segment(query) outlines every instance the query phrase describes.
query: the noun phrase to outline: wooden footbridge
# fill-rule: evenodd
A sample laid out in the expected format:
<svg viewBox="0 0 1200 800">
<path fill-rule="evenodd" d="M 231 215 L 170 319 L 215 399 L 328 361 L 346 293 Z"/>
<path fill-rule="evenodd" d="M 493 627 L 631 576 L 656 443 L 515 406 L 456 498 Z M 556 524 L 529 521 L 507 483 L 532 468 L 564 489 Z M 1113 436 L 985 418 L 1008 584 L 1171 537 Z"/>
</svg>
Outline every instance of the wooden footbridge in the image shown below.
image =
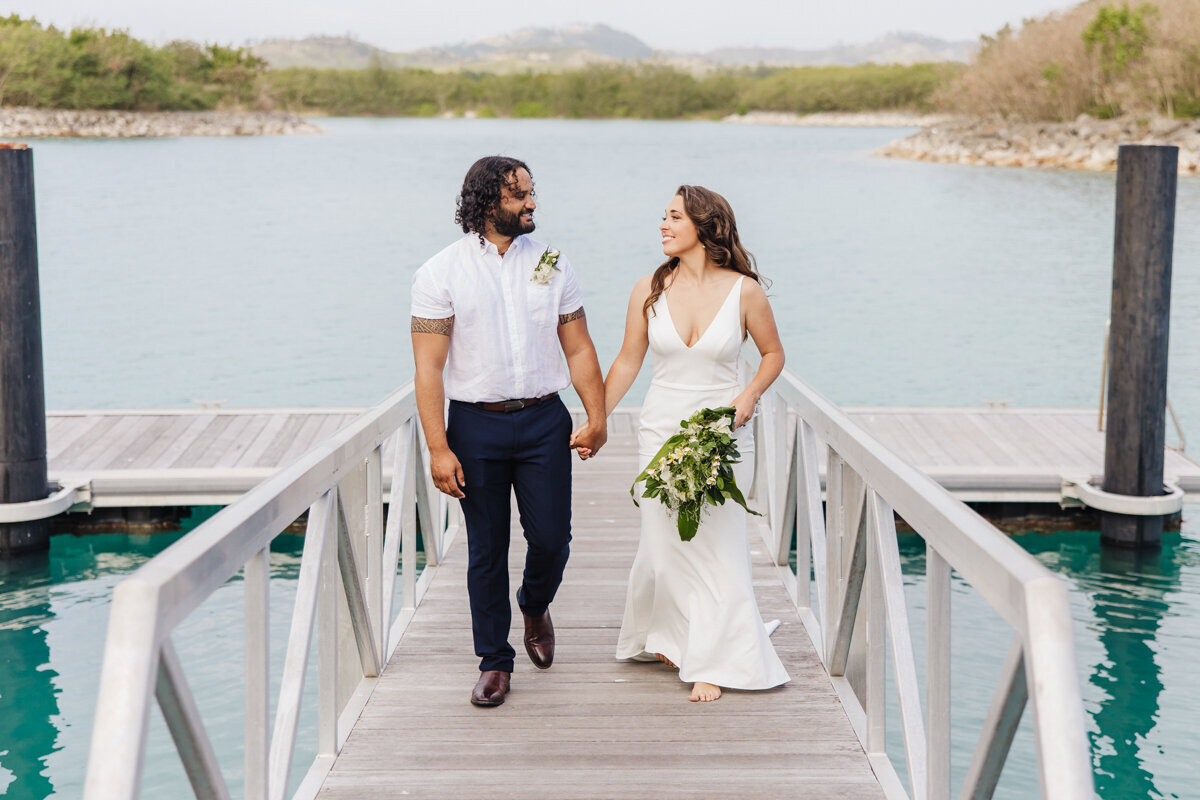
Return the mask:
<svg viewBox="0 0 1200 800">
<path fill-rule="evenodd" d="M 160 707 L 198 798 L 231 796 L 172 641 L 174 630 L 221 585 L 241 573 L 246 591 L 245 679 L 229 686 L 245 696 L 243 795 L 248 800 L 295 798 L 702 797 L 913 798 L 990 797 L 1026 706 L 1032 716 L 1040 793 L 1056 800 L 1083 800 L 1094 796 L 1066 585 L 1027 553 L 837 408 L 785 371 L 755 422 L 759 442 L 751 501 L 766 514 L 752 540 L 755 583 L 764 617 L 783 621 L 773 640 L 794 680 L 769 692 L 729 692 L 715 704 L 691 704 L 676 674 L 663 665 L 617 663 L 612 657 L 638 528 L 626 483 L 638 467 L 630 417 L 616 415 L 609 444 L 596 460 L 576 465 L 573 553 L 554 613 L 559 642 L 554 668 L 540 673 L 519 659 L 509 700 L 500 709 L 478 710 L 467 702 L 476 674 L 465 594 L 464 541 L 455 507 L 431 489 L 410 385 L 343 425 L 312 423 L 314 445 L 122 582 L 114 594 L 85 790 L 87 800 L 138 797 L 152 706 Z M 1003 667 L 964 779 L 951 786 L 950 606 L 952 569 L 1010 625 L 1012 641 L 996 652 Z M 269 663 L 268 549 L 273 538 L 307 512 L 306 532 L 284 663 Z M 906 606 L 895 530 L 899 514 L 926 542 L 926 611 L 919 616 Z M 318 749 L 302 780 L 290 784 L 304 684 L 312 670 L 317 683 Z M 171 425 L 200 429 L 200 421 L 142 423 L 144 446 L 122 450 L 132 464 L 169 440 L 161 435 Z M 262 469 L 271 444 L 269 419 L 236 459 L 246 469 Z M 98 430 L 91 442 L 65 446 L 119 463 Z M 889 761 L 884 744 L 890 726 L 903 734 L 902 770 Z M 918 670 L 911 629 L 925 626 L 924 670 Z M 885 715 L 889 663 L 899 715 Z"/>
</svg>

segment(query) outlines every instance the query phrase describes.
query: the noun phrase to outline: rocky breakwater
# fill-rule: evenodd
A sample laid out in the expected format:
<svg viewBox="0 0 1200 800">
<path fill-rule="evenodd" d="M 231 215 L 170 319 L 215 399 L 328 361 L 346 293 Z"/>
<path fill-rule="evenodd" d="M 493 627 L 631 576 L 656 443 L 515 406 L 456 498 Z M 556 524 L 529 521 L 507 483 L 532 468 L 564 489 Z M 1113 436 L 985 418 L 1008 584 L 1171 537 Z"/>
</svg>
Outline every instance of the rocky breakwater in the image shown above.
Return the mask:
<svg viewBox="0 0 1200 800">
<path fill-rule="evenodd" d="M 749 124 L 815 127 L 918 127 L 934 125 L 952 118 L 948 115 L 901 111 L 851 112 L 819 112 L 807 114 L 753 110 L 743 114 L 733 114 L 722 118 L 722 122 L 738 124 Z"/>
<path fill-rule="evenodd" d="M 938 123 L 882 148 L 876 153 L 884 156 L 947 163 L 1000 166 L 1053 167 L 1098 171 L 1115 170 L 1118 146 L 1124 144 L 1174 145 L 1179 147 L 1179 174 L 1200 174 L 1200 120 L 1125 118 L 1102 120 L 1082 115 L 1073 121 L 1062 123 L 1027 123 L 990 119 L 957 119 Z"/>
<path fill-rule="evenodd" d="M 62 137 L 107 138 L 280 135 L 322 133 L 320 128 L 293 114 L 285 112 L 231 112 L 215 111 L 193 112 L 142 112 L 99 110 L 59 110 L 16 108 L 0 108 L 0 138 Z"/>
</svg>

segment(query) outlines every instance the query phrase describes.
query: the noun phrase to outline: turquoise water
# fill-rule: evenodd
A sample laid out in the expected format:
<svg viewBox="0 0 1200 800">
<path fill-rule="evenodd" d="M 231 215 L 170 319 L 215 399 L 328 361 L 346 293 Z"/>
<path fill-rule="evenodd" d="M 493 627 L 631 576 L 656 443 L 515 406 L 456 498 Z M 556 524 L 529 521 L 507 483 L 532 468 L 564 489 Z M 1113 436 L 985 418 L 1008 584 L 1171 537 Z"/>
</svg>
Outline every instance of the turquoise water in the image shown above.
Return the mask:
<svg viewBox="0 0 1200 800">
<path fill-rule="evenodd" d="M 743 238 L 768 276 L 790 369 L 842 404 L 976 406 L 993 399 L 1026 406 L 1090 406 L 1096 402 L 1111 269 L 1113 175 L 922 164 L 873 158 L 869 153 L 906 130 L 796 129 L 693 123 L 464 120 L 325 120 L 323 137 L 34 142 L 49 408 L 188 407 L 194 400 L 225 400 L 226 407 L 370 405 L 409 377 L 407 290 L 419 263 L 454 238 L 453 199 L 467 164 L 485 152 L 506 152 L 530 161 L 540 194 L 539 233 L 570 257 L 584 283 L 589 324 L 605 366 L 617 352 L 627 292 L 660 259 L 656 222 L 678 183 L 703 183 L 727 194 L 737 211 Z M 1200 506 L 1186 507 L 1184 530 L 1147 563 L 1127 564 L 1100 552 L 1094 534 L 1027 535 L 1018 541 L 1071 583 L 1078 652 L 1099 785 L 1104 799 L 1197 796 L 1200 702 L 1189 673 L 1200 655 Z M 110 593 L 118 579 L 180 535 L 112 536 L 55 536 L 50 557 L 0 572 L 0 784 L 12 798 L 79 795 Z M 236 582 L 219 591 L 177 634 L 176 642 L 209 724 L 229 731 L 218 743 L 233 786 L 240 782 L 241 591 Z M 1177 210 L 1170 395 L 1187 433 L 1200 427 L 1200 257 L 1200 179 L 1183 178 Z M 966 587 L 955 584 L 955 774 L 964 770 L 1008 642 L 1006 627 Z M 157 716 L 144 796 L 175 796 L 184 777 Z M 273 631 L 285 633 L 299 540 L 284 536 L 272 557 Z M 1034 795 L 1031 736 L 1020 737 L 998 796 L 1021 799 Z M 914 538 L 904 554 L 915 617 L 923 612 L 923 557 Z M 638 402 L 647 379 L 645 373 L 629 397 Z M 282 638 L 273 642 L 273 664 L 282 658 Z"/>
<path fill-rule="evenodd" d="M 77 797 L 81 796 L 112 589 L 122 578 L 187 533 L 217 509 L 197 509 L 179 531 L 141 535 L 122 534 L 54 535 L 49 554 L 0 565 L 0 746 L 0 793 L 11 798 Z M 243 716 L 243 644 L 244 596 L 240 579 L 235 579 L 220 588 L 172 636 L 202 715 L 214 739 L 213 743 L 229 783 L 240 793 Z M 271 660 L 277 693 L 304 537 L 284 533 L 271 544 Z M 191 797 L 179 759 L 157 708 L 151 714 L 142 797 Z M 315 679 L 306 683 L 293 781 L 301 777 L 316 751 Z"/>
<path fill-rule="evenodd" d="M 1200 796 L 1196 738 L 1200 731 L 1200 695 L 1191 679 L 1200 654 L 1200 505 L 1187 505 L 1183 532 L 1165 534 L 1161 551 L 1143 554 L 1101 548 L 1097 532 L 1025 533 L 1014 538 L 1041 563 L 1067 580 L 1070 589 L 1077 655 L 1098 795 L 1104 800 L 1143 798 L 1190 798 Z M 955 575 L 952 591 L 952 785 L 961 785 L 1011 639 L 1009 626 Z M 924 669 L 925 545 L 915 534 L 900 534 L 900 547 L 918 671 Z M 1038 796 L 1031 712 L 1028 708 L 995 797 L 1016 799 Z M 890 698 L 888 752 L 903 775 L 904 755 L 892 676 L 888 674 Z"/>
</svg>

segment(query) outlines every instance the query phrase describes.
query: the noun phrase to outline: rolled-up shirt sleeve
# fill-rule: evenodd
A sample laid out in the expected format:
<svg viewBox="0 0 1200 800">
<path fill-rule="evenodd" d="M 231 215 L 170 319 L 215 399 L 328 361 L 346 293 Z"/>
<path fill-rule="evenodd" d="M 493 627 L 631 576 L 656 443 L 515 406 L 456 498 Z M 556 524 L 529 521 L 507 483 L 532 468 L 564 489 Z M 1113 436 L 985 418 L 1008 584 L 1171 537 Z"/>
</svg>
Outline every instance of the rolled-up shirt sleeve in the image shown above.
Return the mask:
<svg viewBox="0 0 1200 800">
<path fill-rule="evenodd" d="M 426 319 L 446 319 L 455 315 L 449 292 L 438 280 L 432 269 L 426 264 L 417 271 L 413 278 L 411 290 L 411 316 Z"/>
<path fill-rule="evenodd" d="M 558 312 L 561 316 L 576 311 L 583 306 L 583 295 L 581 287 L 574 271 L 569 262 L 565 258 L 560 260 L 559 266 L 562 271 L 563 287 Z"/>
</svg>

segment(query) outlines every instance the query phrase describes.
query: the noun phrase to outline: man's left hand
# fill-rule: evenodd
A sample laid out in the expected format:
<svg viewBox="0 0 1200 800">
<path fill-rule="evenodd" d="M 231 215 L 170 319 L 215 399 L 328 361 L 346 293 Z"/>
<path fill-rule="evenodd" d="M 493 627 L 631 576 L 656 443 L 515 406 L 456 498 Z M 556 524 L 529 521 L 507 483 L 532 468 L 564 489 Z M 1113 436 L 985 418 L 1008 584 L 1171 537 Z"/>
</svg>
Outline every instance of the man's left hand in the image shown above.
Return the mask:
<svg viewBox="0 0 1200 800">
<path fill-rule="evenodd" d="M 570 447 L 576 451 L 582 461 L 595 456 L 598 451 L 607 441 L 607 424 L 594 425 L 590 423 L 586 423 L 573 430 L 570 439 Z"/>
</svg>

